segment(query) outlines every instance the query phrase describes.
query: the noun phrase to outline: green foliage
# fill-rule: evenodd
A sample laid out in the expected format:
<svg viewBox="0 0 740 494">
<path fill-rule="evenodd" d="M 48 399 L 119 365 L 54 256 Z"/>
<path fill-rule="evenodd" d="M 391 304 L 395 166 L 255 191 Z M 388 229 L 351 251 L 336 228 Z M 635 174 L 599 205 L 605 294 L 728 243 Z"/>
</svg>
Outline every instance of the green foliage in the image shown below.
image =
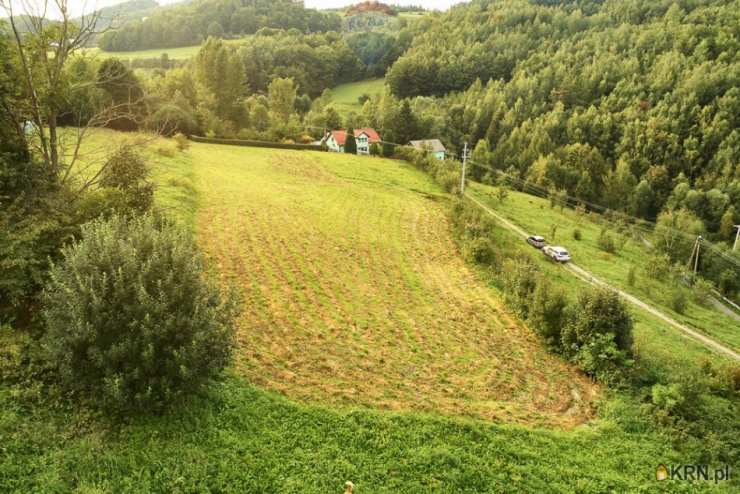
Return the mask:
<svg viewBox="0 0 740 494">
<path fill-rule="evenodd" d="M 160 48 L 195 45 L 209 36 L 235 36 L 255 33 L 262 28 L 297 29 L 301 32 L 317 32 L 339 30 L 340 19 L 332 13 L 323 13 L 304 8 L 303 3 L 290 0 L 256 0 L 231 3 L 224 0 L 214 1 L 200 1 L 156 10 L 142 21 L 137 20 L 126 23 L 119 29 L 106 32 L 99 38 L 99 44 L 105 51 L 127 51 L 148 48 Z"/>
<path fill-rule="evenodd" d="M 111 58 L 103 61 L 97 69 L 97 88 L 105 94 L 106 104 L 112 114 L 105 121 L 107 127 L 118 130 L 132 131 L 139 128 L 139 123 L 146 110 L 144 103 L 144 93 L 139 80 L 119 59 Z"/>
<path fill-rule="evenodd" d="M 335 33 L 301 35 L 282 31 L 248 38 L 238 45 L 238 55 L 244 65 L 247 85 L 252 93 L 266 92 L 271 81 L 278 77 L 291 77 L 300 92 L 314 98 L 320 95 L 325 90 L 346 82 L 362 79 L 364 75 L 364 67 L 362 62 L 342 38 Z"/>
<path fill-rule="evenodd" d="M 582 234 L 580 229 L 578 228 L 574 228 L 572 234 L 574 240 L 579 241 L 582 239 Z"/>
<path fill-rule="evenodd" d="M 527 320 L 529 324 L 540 336 L 549 347 L 557 351 L 560 347 L 562 329 L 567 322 L 568 312 L 568 300 L 564 291 L 550 283 L 545 276 L 540 274 L 537 278 L 535 290 L 534 290 Z"/>
<path fill-rule="evenodd" d="M 273 118 L 282 121 L 288 120 L 295 110 L 295 104 L 297 91 L 293 79 L 289 78 L 277 78 L 272 80 L 268 87 L 269 107 Z"/>
<path fill-rule="evenodd" d="M 178 133 L 173 136 L 173 140 L 174 140 L 179 151 L 183 151 L 187 150 L 190 146 L 190 142 L 186 136 L 181 133 Z"/>
<path fill-rule="evenodd" d="M 475 1 L 450 9 L 415 35 L 410 48 L 389 69 L 386 82 L 395 97 L 408 100 L 424 131 L 460 150 L 465 141 L 476 143 L 476 162 L 503 170 L 542 188 L 561 190 L 573 198 L 653 221 L 664 211 L 687 210 L 713 238 L 729 240 L 731 221 L 740 221 L 740 181 L 736 165 L 740 158 L 735 115 L 740 114 L 740 82 L 733 27 L 739 20 L 735 2 L 647 2 L 643 0 L 624 2 L 550 2 L 515 0 L 511 2 Z M 397 108 L 378 108 L 378 121 L 397 114 Z M 474 179 L 483 179 L 483 169 L 470 173 Z M 682 255 L 669 253 L 675 261 Z"/>
<path fill-rule="evenodd" d="M 685 290 L 679 287 L 675 287 L 670 293 L 670 305 L 672 309 L 680 314 L 684 313 L 688 305 L 688 299 Z"/>
<path fill-rule="evenodd" d="M 113 204 L 114 208 L 124 213 L 130 212 L 143 213 L 149 210 L 153 204 L 154 186 L 148 180 L 148 170 L 144 158 L 130 147 L 124 147 L 113 153 L 104 166 L 101 173 L 100 187 L 114 189 L 120 193 L 122 204 Z"/>
<path fill-rule="evenodd" d="M 355 138 L 354 133 L 352 129 L 346 129 L 346 135 L 344 147 L 344 152 L 350 154 L 357 154 L 357 147 Z"/>
<path fill-rule="evenodd" d="M 617 249 L 617 246 L 613 236 L 608 230 L 602 229 L 600 234 L 597 240 L 597 244 L 600 249 L 606 252 L 615 253 Z"/>
<path fill-rule="evenodd" d="M 157 221 L 151 216 L 129 219 L 114 215 L 109 221 L 97 220 L 83 227 L 82 240 L 62 251 L 63 260 L 54 266 L 44 292 L 43 315 L 48 330 L 43 342 L 47 359 L 57 370 L 60 383 L 67 390 L 80 393 L 103 407 L 123 411 L 161 408 L 183 395 L 191 394 L 209 379 L 217 375 L 229 362 L 233 344 L 233 323 L 236 313 L 236 304 L 232 297 L 222 298 L 217 287 L 204 279 L 203 259 L 190 235 L 172 224 Z"/>
<path fill-rule="evenodd" d="M 666 254 L 653 254 L 644 265 L 645 272 L 648 277 L 658 280 L 664 280 L 670 271 L 671 266 L 670 257 Z"/>
<path fill-rule="evenodd" d="M 710 302 L 714 288 L 713 284 L 709 281 L 702 278 L 697 278 L 694 282 L 692 289 L 692 297 L 696 303 L 702 305 L 706 305 Z"/>
<path fill-rule="evenodd" d="M 264 141 L 259 141 L 243 139 L 226 139 L 211 137 L 207 137 L 191 136 L 191 140 L 195 142 L 209 143 L 253 147 L 300 150 L 326 151 L 327 149 L 323 147 L 310 144 L 298 144 Z"/>
<path fill-rule="evenodd" d="M 602 381 L 610 382 L 617 378 L 624 366 L 628 364 L 632 349 L 632 319 L 626 306 L 617 293 L 605 288 L 588 290 L 581 293 L 576 304 L 571 308 L 569 320 L 563 329 L 561 339 L 563 351 L 584 371 Z"/>
<path fill-rule="evenodd" d="M 630 287 L 634 287 L 636 280 L 636 270 L 634 265 L 631 265 L 629 269 L 627 278 L 627 282 Z"/>
<path fill-rule="evenodd" d="M 194 115 L 189 113 L 179 106 L 171 104 L 164 104 L 147 117 L 146 124 L 147 129 L 166 136 L 171 136 L 177 134 L 191 134 L 195 132 L 198 124 Z"/>
<path fill-rule="evenodd" d="M 676 211 L 672 210 L 666 211 L 659 215 L 655 231 L 656 248 L 661 252 L 667 255 L 672 261 L 685 262 L 690 257 L 696 236 L 702 234 L 704 230 L 702 222 L 692 213 L 684 208 Z"/>
<path fill-rule="evenodd" d="M 278 492 L 289 489 L 306 494 L 340 493 L 347 478 L 355 482 L 355 493 L 429 491 L 423 479 L 434 478 L 434 490 L 449 492 L 507 492 L 515 485 L 523 492 L 572 492 L 575 484 L 585 493 L 644 491 L 646 483 L 653 483 L 656 460 L 678 463 L 694 456 L 673 449 L 648 421 L 635 414 L 632 403 L 623 399 L 603 407 L 610 414 L 608 424 L 596 421 L 586 429 L 556 431 L 426 414 L 377 412 L 361 406 L 349 412 L 293 402 L 274 393 L 244 384 L 239 378 L 229 377 L 208 398 L 195 400 L 164 415 L 132 420 L 116 428 L 96 425 L 87 414 L 71 411 L 38 410 L 34 413 L 25 412 L 4 392 L 0 394 L 6 452 L 0 480 L 0 491 L 42 492 L 47 490 L 100 492 L 225 491 L 236 488 L 244 492 Z M 732 492 L 733 487 L 693 481 L 685 492 Z M 399 465 L 397 457 L 406 459 Z"/>
<path fill-rule="evenodd" d="M 504 295 L 507 302 L 515 311 L 519 316 L 525 319 L 530 315 L 531 310 L 535 303 L 534 295 L 539 283 L 541 275 L 535 263 L 528 256 L 522 256 L 511 259 L 507 259 L 503 264 L 501 275 L 504 288 Z M 541 319 L 545 316 L 541 313 L 534 317 Z M 549 309 L 540 307 L 538 311 L 546 311 Z M 543 330 L 543 333 L 549 335 L 549 330 Z M 546 297 L 541 292 L 540 297 Z"/>
</svg>

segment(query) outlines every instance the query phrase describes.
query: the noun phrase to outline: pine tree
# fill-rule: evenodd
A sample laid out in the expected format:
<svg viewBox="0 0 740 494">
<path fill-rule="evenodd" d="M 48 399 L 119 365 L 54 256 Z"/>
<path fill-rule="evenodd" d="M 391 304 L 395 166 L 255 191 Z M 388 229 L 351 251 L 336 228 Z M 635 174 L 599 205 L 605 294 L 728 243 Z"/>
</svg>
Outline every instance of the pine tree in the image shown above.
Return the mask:
<svg viewBox="0 0 740 494">
<path fill-rule="evenodd" d="M 357 147 L 356 142 L 353 131 L 349 128 L 346 132 L 346 136 L 344 148 L 344 152 L 350 154 L 357 154 Z"/>
<path fill-rule="evenodd" d="M 408 100 L 404 100 L 402 104 L 397 118 L 395 122 L 393 135 L 399 144 L 406 144 L 411 140 L 419 138 L 419 127 L 418 122 L 411 108 Z"/>
</svg>

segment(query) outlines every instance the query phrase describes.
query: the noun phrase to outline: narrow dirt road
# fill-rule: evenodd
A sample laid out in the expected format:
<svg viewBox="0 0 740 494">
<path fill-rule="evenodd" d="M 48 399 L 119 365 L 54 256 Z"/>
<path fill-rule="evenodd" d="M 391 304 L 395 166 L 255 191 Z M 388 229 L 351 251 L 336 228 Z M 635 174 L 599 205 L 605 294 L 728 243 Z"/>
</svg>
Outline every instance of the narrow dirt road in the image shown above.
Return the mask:
<svg viewBox="0 0 740 494">
<path fill-rule="evenodd" d="M 584 281 L 593 285 L 607 287 L 615 291 L 627 301 L 644 310 L 682 332 L 684 336 L 695 339 L 711 349 L 740 362 L 740 354 L 711 338 L 694 330 L 679 322 L 645 302 L 626 292 L 596 277 L 588 271 L 571 262 L 565 264 L 565 268 L 575 276 Z M 528 237 L 527 232 L 470 195 L 465 194 L 466 197 L 507 228 L 524 237 Z"/>
</svg>

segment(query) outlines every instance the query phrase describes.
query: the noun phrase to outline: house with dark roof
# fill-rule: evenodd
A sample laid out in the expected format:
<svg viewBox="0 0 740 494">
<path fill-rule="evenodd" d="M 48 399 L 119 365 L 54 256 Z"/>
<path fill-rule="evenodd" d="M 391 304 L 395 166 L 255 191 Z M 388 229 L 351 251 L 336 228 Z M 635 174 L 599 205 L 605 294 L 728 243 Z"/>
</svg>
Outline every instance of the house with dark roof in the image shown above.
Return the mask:
<svg viewBox="0 0 740 494">
<path fill-rule="evenodd" d="M 365 155 L 369 154 L 370 146 L 375 143 L 381 144 L 381 139 L 378 133 L 372 128 L 353 129 L 358 155 L 364 154 Z M 344 147 L 346 140 L 346 131 L 342 130 L 331 130 L 323 140 L 330 150 L 337 152 L 344 152 Z"/>
<path fill-rule="evenodd" d="M 446 156 L 446 149 L 442 143 L 439 139 L 429 139 L 425 140 L 413 140 L 408 143 L 418 151 L 427 152 L 433 154 L 436 158 L 440 160 L 444 160 Z"/>
</svg>

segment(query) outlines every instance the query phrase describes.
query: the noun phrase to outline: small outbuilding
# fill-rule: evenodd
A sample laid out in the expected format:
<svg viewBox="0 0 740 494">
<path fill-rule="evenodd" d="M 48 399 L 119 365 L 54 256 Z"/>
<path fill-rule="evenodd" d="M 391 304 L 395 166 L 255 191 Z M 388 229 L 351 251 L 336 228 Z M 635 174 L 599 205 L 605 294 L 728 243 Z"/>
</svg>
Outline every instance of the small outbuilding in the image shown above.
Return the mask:
<svg viewBox="0 0 740 494">
<path fill-rule="evenodd" d="M 446 149 L 442 143 L 439 139 L 429 139 L 425 140 L 413 140 L 408 143 L 417 150 L 431 153 L 438 159 L 443 161 L 446 157 Z"/>
</svg>

